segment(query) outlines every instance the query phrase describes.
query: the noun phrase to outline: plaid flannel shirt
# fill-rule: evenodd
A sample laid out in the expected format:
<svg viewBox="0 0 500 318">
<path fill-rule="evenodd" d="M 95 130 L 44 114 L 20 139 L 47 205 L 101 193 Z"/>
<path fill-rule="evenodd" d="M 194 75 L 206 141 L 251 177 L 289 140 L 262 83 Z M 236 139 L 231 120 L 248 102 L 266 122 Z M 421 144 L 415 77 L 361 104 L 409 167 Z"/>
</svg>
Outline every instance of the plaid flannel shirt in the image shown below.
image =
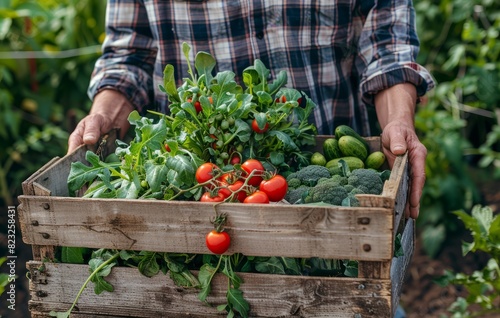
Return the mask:
<svg viewBox="0 0 500 318">
<path fill-rule="evenodd" d="M 368 108 L 373 105 L 373 96 L 379 91 L 399 83 L 409 82 L 415 84 L 419 97 L 434 86 L 433 81 L 429 73 L 415 61 L 420 44 L 415 29 L 415 15 L 411 0 L 356 0 L 162 0 L 109 0 L 106 21 L 106 38 L 103 44 L 103 53 L 96 63 L 89 89 L 90 98 L 103 89 L 115 89 L 125 94 L 139 110 L 152 109 L 168 112 L 168 101 L 165 94 L 158 90 L 158 84 L 162 83 L 163 69 L 168 64 L 173 64 L 179 86 L 188 75 L 186 62 L 182 52 L 182 41 L 191 45 L 192 62 L 197 51 L 207 51 L 217 59 L 216 71 L 231 70 L 236 74 L 236 80 L 241 83 L 241 72 L 258 58 L 270 69 L 272 77 L 282 70 L 288 73 L 288 86 L 303 91 L 318 105 L 314 113 L 314 121 L 320 134 L 331 134 L 338 124 L 347 124 L 366 136 L 370 133 Z"/>
</svg>

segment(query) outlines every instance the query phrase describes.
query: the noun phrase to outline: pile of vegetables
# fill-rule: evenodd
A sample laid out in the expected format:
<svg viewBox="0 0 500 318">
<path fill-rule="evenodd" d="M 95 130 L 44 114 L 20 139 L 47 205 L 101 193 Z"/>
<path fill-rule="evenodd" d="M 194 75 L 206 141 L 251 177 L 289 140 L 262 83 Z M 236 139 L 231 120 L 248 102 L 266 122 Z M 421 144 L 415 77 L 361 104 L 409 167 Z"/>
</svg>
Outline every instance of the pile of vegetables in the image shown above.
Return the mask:
<svg viewBox="0 0 500 318">
<path fill-rule="evenodd" d="M 69 192 L 73 195 L 86 188 L 83 198 L 112 198 L 178 200 L 209 202 L 232 202 L 246 204 L 278 202 L 285 204 L 329 204 L 356 206 L 356 193 L 380 193 L 386 174 L 369 168 L 379 168 L 385 159 L 378 154 L 369 154 L 369 149 L 362 138 L 346 126 L 338 127 L 339 135 L 324 142 L 323 153 L 307 151 L 315 145 L 316 129 L 308 120 L 316 104 L 305 94 L 285 85 L 288 79 L 285 72 L 278 73 L 274 81 L 269 81 L 270 72 L 259 59 L 242 73 L 243 86 L 236 82 L 234 73 L 225 70 L 212 76 L 216 61 L 209 53 L 197 52 L 194 63 L 195 73 L 189 59 L 190 47 L 184 43 L 183 50 L 188 63 L 190 78 L 185 78 L 182 85 L 177 87 L 174 80 L 174 68 L 168 64 L 164 71 L 164 81 L 160 88 L 169 98 L 170 115 L 151 112 L 145 117 L 134 111 L 128 117 L 136 135 L 129 142 L 117 141 L 116 151 L 105 159 L 90 151 L 85 154 L 89 165 L 79 162 L 73 163 L 68 178 Z M 207 255 L 176 254 L 142 251 L 94 250 L 62 247 L 60 257 L 63 262 L 82 263 L 88 260 L 91 273 L 87 283 L 92 280 L 96 294 L 114 289 L 105 279 L 115 265 L 135 266 L 144 275 L 150 277 L 162 272 L 168 274 L 178 286 L 199 288 L 199 300 L 204 301 L 210 292 L 210 282 L 217 272 L 228 277 L 227 303 L 217 307 L 231 316 L 237 314 L 248 317 L 249 307 L 239 287 L 242 281 L 235 272 L 252 272 L 301 275 L 357 276 L 357 262 L 348 260 L 303 259 L 279 257 L 256 257 L 238 254 L 224 255 L 230 245 L 230 237 L 224 230 L 226 215 L 216 215 L 213 220 L 214 229 L 206 235 Z M 80 294 L 67 312 L 51 314 L 58 317 L 68 317 Z M 199 273 L 196 278 L 190 271 L 196 269 Z"/>
<path fill-rule="evenodd" d="M 335 138 L 327 138 L 323 144 L 323 152 L 315 152 L 311 158 L 311 164 L 301 168 L 297 171 L 287 174 L 286 179 L 289 188 L 285 198 L 290 204 L 300 204 L 323 203 L 342 206 L 360 206 L 356 194 L 371 194 L 378 195 L 382 193 L 384 181 L 390 177 L 390 170 L 377 171 L 385 162 L 385 155 L 380 151 L 371 151 L 369 146 L 365 139 L 348 126 L 340 125 L 335 130 Z"/>
</svg>

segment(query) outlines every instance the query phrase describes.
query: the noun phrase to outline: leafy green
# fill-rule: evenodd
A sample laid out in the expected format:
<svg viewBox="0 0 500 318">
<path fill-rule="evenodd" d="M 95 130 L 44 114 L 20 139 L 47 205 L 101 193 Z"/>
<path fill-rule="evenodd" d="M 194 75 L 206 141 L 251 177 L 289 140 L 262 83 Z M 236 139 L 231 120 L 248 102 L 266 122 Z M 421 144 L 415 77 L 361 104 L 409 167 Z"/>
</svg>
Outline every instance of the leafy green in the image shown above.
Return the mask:
<svg viewBox="0 0 500 318">
<path fill-rule="evenodd" d="M 473 252 L 481 251 L 490 255 L 491 257 L 483 268 L 475 271 L 471 274 L 461 273 L 454 273 L 447 269 L 443 275 L 435 281 L 444 286 L 452 284 L 464 286 L 468 293 L 466 298 L 459 297 L 448 309 L 456 317 L 481 317 L 489 314 L 500 313 L 498 306 L 500 296 L 500 215 L 494 216 L 491 207 L 477 205 L 474 206 L 470 215 L 462 211 L 458 211 L 454 212 L 471 233 L 473 242 L 463 242 L 462 247 L 463 255 Z"/>
<path fill-rule="evenodd" d="M 5 290 L 5 286 L 7 286 L 9 282 L 9 275 L 5 273 L 0 273 L 0 295 L 2 295 Z M 0 267 L 7 259 L 7 257 L 1 257 L 0 260 Z"/>
<path fill-rule="evenodd" d="M 85 248 L 75 247 L 62 247 L 61 250 L 61 261 L 65 263 L 79 264 L 83 264 L 84 262 L 84 255 L 87 251 L 89 249 Z"/>
</svg>

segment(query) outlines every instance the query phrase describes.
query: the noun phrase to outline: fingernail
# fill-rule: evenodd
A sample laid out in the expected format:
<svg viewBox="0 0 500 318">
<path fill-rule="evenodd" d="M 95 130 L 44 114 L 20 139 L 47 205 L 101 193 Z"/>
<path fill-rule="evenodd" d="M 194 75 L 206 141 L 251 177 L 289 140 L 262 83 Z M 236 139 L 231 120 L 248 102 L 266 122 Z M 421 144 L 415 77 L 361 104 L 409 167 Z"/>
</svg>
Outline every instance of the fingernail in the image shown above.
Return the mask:
<svg viewBox="0 0 500 318">
<path fill-rule="evenodd" d="M 394 145 L 393 151 L 396 152 L 400 152 L 404 151 L 404 147 L 400 145 L 396 145 L 395 147 Z"/>
<path fill-rule="evenodd" d="M 84 134 L 83 140 L 84 142 L 89 141 L 91 142 L 95 140 L 95 136 L 92 134 L 86 134 L 85 136 Z"/>
</svg>

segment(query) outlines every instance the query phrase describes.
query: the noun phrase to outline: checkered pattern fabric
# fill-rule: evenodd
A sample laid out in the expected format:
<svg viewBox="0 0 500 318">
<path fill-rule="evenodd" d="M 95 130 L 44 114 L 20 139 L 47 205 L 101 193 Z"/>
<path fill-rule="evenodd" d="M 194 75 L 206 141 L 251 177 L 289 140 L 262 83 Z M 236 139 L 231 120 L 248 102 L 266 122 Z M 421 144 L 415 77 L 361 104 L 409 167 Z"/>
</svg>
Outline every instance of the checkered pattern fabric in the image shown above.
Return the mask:
<svg viewBox="0 0 500 318">
<path fill-rule="evenodd" d="M 158 84 L 162 83 L 163 68 L 168 64 L 174 65 L 178 83 L 188 76 L 186 63 L 181 48 L 184 41 L 192 47 L 192 61 L 196 52 L 207 51 L 217 59 L 216 71 L 231 70 L 237 75 L 236 79 L 241 83 L 241 72 L 259 58 L 271 71 L 271 77 L 283 70 L 288 73 L 288 86 L 305 92 L 318 105 L 313 118 L 320 134 L 332 134 L 334 127 L 340 124 L 350 125 L 363 135 L 370 134 L 367 107 L 372 106 L 374 94 L 383 89 L 402 82 L 414 83 L 420 96 L 433 87 L 433 81 L 429 73 L 415 61 L 419 45 L 415 27 L 415 18 L 411 0 L 350 1 L 346 0 L 223 0 L 108 0 L 106 38 L 103 44 L 103 53 L 97 62 L 89 88 L 90 98 L 102 89 L 111 88 L 122 91 L 140 111 L 148 108 L 168 112 L 167 96 L 158 90 Z"/>
</svg>

